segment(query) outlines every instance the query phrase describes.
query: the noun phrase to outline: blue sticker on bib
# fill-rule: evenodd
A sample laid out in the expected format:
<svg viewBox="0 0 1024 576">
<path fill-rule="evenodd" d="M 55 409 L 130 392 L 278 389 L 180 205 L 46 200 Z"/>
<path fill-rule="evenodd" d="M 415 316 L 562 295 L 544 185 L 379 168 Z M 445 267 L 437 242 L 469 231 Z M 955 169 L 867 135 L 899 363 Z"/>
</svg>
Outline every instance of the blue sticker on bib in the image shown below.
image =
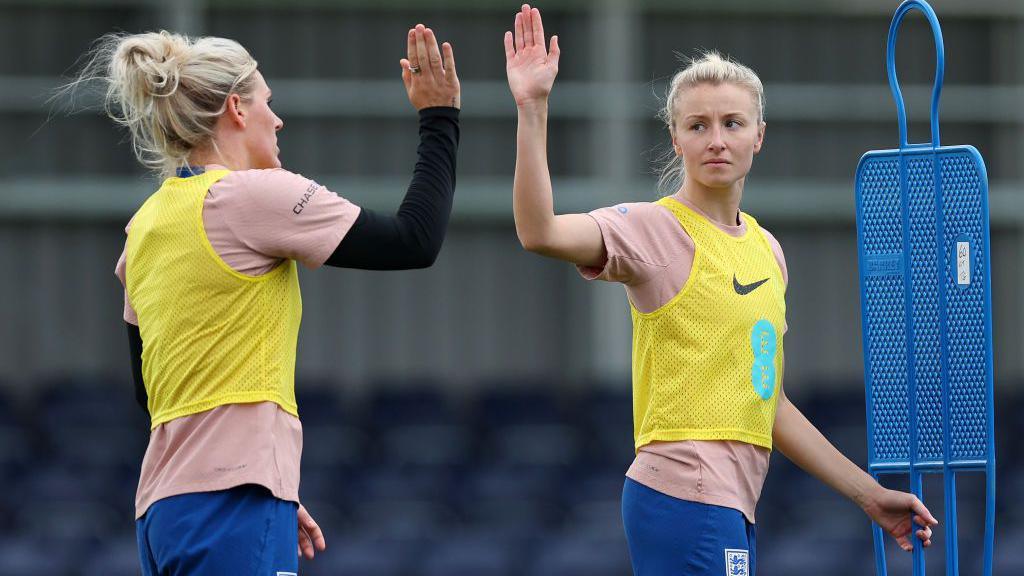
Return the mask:
<svg viewBox="0 0 1024 576">
<path fill-rule="evenodd" d="M 774 362 L 777 349 L 777 333 L 772 323 L 767 320 L 763 319 L 755 324 L 751 332 L 751 346 L 754 358 L 751 373 L 751 382 L 755 391 L 762 399 L 767 400 L 773 396 L 775 390 L 776 372 Z"/>
</svg>

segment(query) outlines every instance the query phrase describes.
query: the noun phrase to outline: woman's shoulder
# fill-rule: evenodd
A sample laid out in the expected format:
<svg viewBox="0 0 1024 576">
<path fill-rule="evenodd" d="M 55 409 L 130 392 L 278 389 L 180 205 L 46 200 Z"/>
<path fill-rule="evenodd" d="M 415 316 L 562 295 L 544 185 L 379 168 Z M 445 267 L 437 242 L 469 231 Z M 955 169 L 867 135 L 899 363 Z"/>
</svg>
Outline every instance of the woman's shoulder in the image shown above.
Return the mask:
<svg viewBox="0 0 1024 576">
<path fill-rule="evenodd" d="M 596 220 L 606 234 L 612 231 L 626 238 L 632 238 L 638 241 L 662 242 L 685 241 L 690 238 L 677 219 L 669 209 L 655 202 L 627 202 L 601 208 L 589 213 Z"/>
<path fill-rule="evenodd" d="M 310 200 L 321 191 L 322 187 L 319 183 L 300 174 L 281 168 L 253 169 L 232 171 L 211 186 L 209 195 L 220 202 L 230 202 L 234 201 L 273 207 L 278 210 L 283 204 L 299 213 Z"/>
<path fill-rule="evenodd" d="M 592 215 L 605 218 L 610 218 L 626 222 L 648 223 L 652 221 L 669 222 L 675 222 L 675 218 L 670 210 L 658 202 L 645 201 L 621 203 L 597 209 L 591 212 Z"/>
<path fill-rule="evenodd" d="M 287 185 L 307 184 L 314 181 L 298 173 L 282 168 L 261 168 L 257 169 L 234 170 L 225 175 L 218 183 L 234 184 L 238 183 L 250 186 L 259 186 L 264 184 Z"/>
</svg>

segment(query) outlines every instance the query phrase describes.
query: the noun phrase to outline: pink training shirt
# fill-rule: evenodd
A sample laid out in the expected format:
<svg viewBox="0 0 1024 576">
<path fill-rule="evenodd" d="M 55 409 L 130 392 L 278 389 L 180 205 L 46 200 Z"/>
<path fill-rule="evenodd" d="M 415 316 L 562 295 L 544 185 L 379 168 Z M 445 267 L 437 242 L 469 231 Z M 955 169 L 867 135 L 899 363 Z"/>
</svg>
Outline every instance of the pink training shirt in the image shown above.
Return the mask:
<svg viewBox="0 0 1024 576">
<path fill-rule="evenodd" d="M 140 518 L 154 502 L 173 495 L 226 489 L 245 484 L 257 484 L 268 488 L 277 498 L 298 502 L 302 433 L 300 421 L 271 402 L 231 404 L 166 422 L 152 431 L 142 466 L 136 497 L 136 518 Z M 286 259 L 294 259 L 312 270 L 321 266 L 333 252 L 357 218 L 360 208 L 313 181 L 282 169 L 234 171 L 211 186 L 204 203 L 203 218 L 205 231 L 216 253 L 235 271 L 254 276 L 266 273 Z M 128 263 L 123 251 L 115 271 L 124 287 Z M 138 325 L 138 320 L 125 292 L 124 321 Z M 206 169 L 222 169 L 213 164 Z"/>
<path fill-rule="evenodd" d="M 654 311 L 670 301 L 685 285 L 693 265 L 696 244 L 668 209 L 653 203 L 626 203 L 589 212 L 600 227 L 608 258 L 603 268 L 577 267 L 584 278 L 623 283 L 631 303 L 642 312 Z M 672 442 L 653 442 L 641 447 L 627 473 L 628 477 L 655 490 L 680 499 L 728 507 L 741 511 L 750 523 L 755 523 L 755 510 L 768 469 L 770 450 L 743 442 L 685 440 Z M 676 194 L 674 198 L 695 211 L 729 235 L 742 236 L 746 231 L 746 223 L 732 226 L 716 223 L 689 201 Z M 788 282 L 788 274 L 781 246 L 770 233 L 762 228 L 781 269 L 784 281 Z"/>
</svg>

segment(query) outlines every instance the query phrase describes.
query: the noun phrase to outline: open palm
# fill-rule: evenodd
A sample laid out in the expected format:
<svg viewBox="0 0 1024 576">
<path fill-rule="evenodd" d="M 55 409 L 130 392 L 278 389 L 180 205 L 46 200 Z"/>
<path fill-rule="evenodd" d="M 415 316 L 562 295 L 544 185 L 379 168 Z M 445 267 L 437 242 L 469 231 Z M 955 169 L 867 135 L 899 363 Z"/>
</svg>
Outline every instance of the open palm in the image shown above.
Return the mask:
<svg viewBox="0 0 1024 576">
<path fill-rule="evenodd" d="M 504 42 L 509 85 L 517 106 L 546 100 L 552 89 L 553 83 L 558 71 L 558 64 L 560 53 L 556 35 L 550 39 L 550 50 L 545 47 L 545 38 L 540 11 L 525 4 L 516 16 L 514 33 L 510 31 L 505 33 Z"/>
</svg>

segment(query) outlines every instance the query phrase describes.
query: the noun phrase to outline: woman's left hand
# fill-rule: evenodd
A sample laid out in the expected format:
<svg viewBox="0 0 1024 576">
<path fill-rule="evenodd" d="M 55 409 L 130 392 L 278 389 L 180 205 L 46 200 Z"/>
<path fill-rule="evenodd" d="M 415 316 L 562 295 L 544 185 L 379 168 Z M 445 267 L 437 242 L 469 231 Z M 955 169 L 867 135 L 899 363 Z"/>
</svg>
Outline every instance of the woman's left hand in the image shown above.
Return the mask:
<svg viewBox="0 0 1024 576">
<path fill-rule="evenodd" d="M 938 522 L 923 503 L 913 494 L 887 489 L 879 485 L 875 494 L 863 506 L 864 511 L 868 514 L 871 519 L 896 539 L 902 549 L 906 551 L 912 551 L 913 547 L 909 537 L 912 529 L 911 514 L 915 525 L 922 527 L 916 531 L 915 536 L 922 541 L 922 546 L 927 547 L 931 545 L 932 526 L 937 526 Z"/>
<path fill-rule="evenodd" d="M 322 552 L 326 549 L 326 544 L 324 536 L 320 528 L 302 504 L 300 504 L 298 510 L 298 554 L 307 559 L 313 559 L 316 551 Z"/>
<path fill-rule="evenodd" d="M 407 37 L 407 58 L 401 59 L 402 77 L 410 102 L 418 110 L 429 107 L 448 107 L 461 108 L 461 93 L 460 84 L 456 73 L 453 49 L 450 43 L 446 42 L 439 48 L 434 32 L 419 23 L 415 28 L 409 30 Z"/>
</svg>

